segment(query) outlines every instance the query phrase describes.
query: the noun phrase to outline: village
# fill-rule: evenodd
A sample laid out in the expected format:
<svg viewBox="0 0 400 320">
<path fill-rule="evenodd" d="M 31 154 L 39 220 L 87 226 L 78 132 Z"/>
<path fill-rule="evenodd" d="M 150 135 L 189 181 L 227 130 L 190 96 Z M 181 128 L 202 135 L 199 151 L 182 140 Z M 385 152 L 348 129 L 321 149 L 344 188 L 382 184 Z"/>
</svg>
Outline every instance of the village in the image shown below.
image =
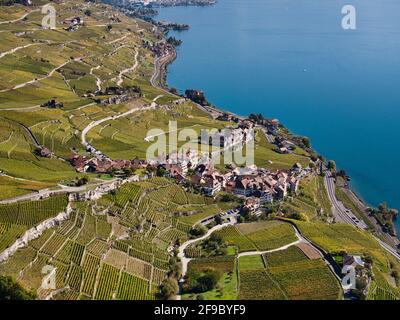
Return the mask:
<svg viewBox="0 0 400 320">
<path fill-rule="evenodd" d="M 179 184 L 192 189 L 209 197 L 215 197 L 221 192 L 231 194 L 243 199 L 244 207 L 254 214 L 258 214 L 261 207 L 276 201 L 283 201 L 289 196 L 294 196 L 298 193 L 300 180 L 312 172 L 312 168 L 303 168 L 300 163 L 296 163 L 288 170 L 271 171 L 253 164 L 245 166 L 238 166 L 233 163 L 225 165 L 223 172 L 217 168 L 214 162 L 214 156 L 229 150 L 242 148 L 254 138 L 254 124 L 250 119 L 238 120 L 237 129 L 227 128 L 211 134 L 202 129 L 199 138 L 199 144 L 206 143 L 218 151 L 203 153 L 191 149 L 187 150 L 176 151 L 166 155 L 162 154 L 153 159 L 114 160 L 95 150 L 87 149 L 92 157 L 75 153 L 71 155 L 70 162 L 77 172 L 84 173 L 109 174 L 118 177 L 125 177 L 137 174 L 138 170 L 148 178 L 159 176 L 173 179 Z M 268 126 L 262 127 L 268 132 L 278 132 L 278 120 L 268 121 Z M 279 143 L 275 152 L 279 152 Z"/>
</svg>

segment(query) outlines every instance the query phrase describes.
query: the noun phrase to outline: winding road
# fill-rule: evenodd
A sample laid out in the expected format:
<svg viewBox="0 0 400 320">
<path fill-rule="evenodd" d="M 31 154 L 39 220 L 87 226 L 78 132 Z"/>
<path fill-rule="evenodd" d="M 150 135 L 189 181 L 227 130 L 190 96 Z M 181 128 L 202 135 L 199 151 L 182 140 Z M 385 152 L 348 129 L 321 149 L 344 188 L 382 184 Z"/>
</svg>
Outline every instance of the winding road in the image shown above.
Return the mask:
<svg viewBox="0 0 400 320">
<path fill-rule="evenodd" d="M 86 141 L 86 136 L 89 131 L 95 127 L 107 121 L 114 120 L 128 115 L 138 111 L 148 110 L 155 109 L 156 105 L 153 102 L 150 106 L 133 108 L 128 111 L 118 115 L 112 116 L 107 117 L 96 121 L 92 121 L 89 125 L 82 130 L 81 137 L 81 141 L 82 145 L 87 146 L 88 144 L 87 139 Z"/>
<path fill-rule="evenodd" d="M 122 70 L 119 74 L 117 78 L 118 78 L 117 85 L 120 86 L 123 82 L 123 75 L 127 73 L 129 73 L 133 71 L 137 68 L 138 64 L 138 58 L 139 50 L 136 50 L 134 58 L 135 60 L 135 62 L 133 66 L 129 68 Z"/>
<path fill-rule="evenodd" d="M 10 54 L 14 53 L 19 50 L 27 48 L 32 46 L 39 45 L 41 44 L 38 43 L 32 43 L 22 46 L 16 47 L 8 51 L 7 51 L 0 53 L 0 58 L 2 58 L 7 55 Z"/>
</svg>

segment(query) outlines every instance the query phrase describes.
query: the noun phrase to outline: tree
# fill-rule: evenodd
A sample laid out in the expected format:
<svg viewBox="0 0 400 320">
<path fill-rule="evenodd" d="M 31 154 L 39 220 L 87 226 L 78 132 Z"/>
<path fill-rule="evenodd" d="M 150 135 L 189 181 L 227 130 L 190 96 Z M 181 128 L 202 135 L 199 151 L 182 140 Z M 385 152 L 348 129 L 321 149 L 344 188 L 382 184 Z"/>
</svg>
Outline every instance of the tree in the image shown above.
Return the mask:
<svg viewBox="0 0 400 320">
<path fill-rule="evenodd" d="M 91 16 L 92 14 L 91 10 L 90 9 L 86 9 L 84 12 L 85 15 L 87 16 Z"/>
<path fill-rule="evenodd" d="M 179 95 L 179 93 L 177 89 L 173 87 L 172 88 L 171 87 L 169 91 L 173 94 L 176 95 Z"/>
<path fill-rule="evenodd" d="M 186 277 L 186 281 L 184 287 L 185 292 L 192 293 L 201 293 L 209 291 L 214 289 L 218 283 L 222 276 L 222 272 L 217 270 L 211 269 L 207 269 L 200 272 L 194 269 L 189 269 Z"/>
<path fill-rule="evenodd" d="M 123 168 L 124 175 L 127 177 L 129 177 L 133 175 L 134 174 L 134 170 L 133 169 L 128 167 L 129 168 Z"/>
<path fill-rule="evenodd" d="M 214 289 L 218 282 L 221 276 L 217 271 L 211 271 L 213 272 L 208 272 L 197 279 L 198 284 L 197 288 L 200 292 L 204 292 L 209 291 Z"/>
<path fill-rule="evenodd" d="M 207 232 L 207 228 L 203 225 L 201 224 L 199 224 L 192 227 L 189 233 L 195 238 L 203 236 Z"/>
<path fill-rule="evenodd" d="M 310 139 L 307 137 L 302 137 L 302 141 L 305 147 L 310 148 L 311 146 Z"/>
<path fill-rule="evenodd" d="M 233 194 L 225 193 L 219 196 L 218 196 L 217 200 L 223 202 L 235 202 L 239 203 L 244 201 L 243 200 L 235 195 Z"/>
<path fill-rule="evenodd" d="M 12 277 L 6 276 L 0 276 L 0 300 L 34 300 L 36 297 L 34 293 L 26 290 L 17 283 Z"/>
<path fill-rule="evenodd" d="M 181 262 L 177 261 L 170 265 L 170 273 L 169 271 L 170 276 L 176 279 L 179 279 L 181 277 L 182 273 L 182 266 Z"/>
<path fill-rule="evenodd" d="M 87 184 L 89 180 L 87 176 L 85 176 L 83 177 L 78 179 L 75 184 L 77 185 L 75 186 L 82 186 Z"/>
<path fill-rule="evenodd" d="M 161 177 L 165 176 L 165 175 L 167 172 L 167 170 L 163 167 L 159 167 L 157 170 L 157 176 Z"/>
<path fill-rule="evenodd" d="M 224 222 L 223 221 L 220 215 L 216 215 L 214 219 L 215 219 L 216 224 L 220 225 Z"/>
<path fill-rule="evenodd" d="M 336 165 L 335 161 L 331 160 L 329 160 L 328 163 L 328 169 L 331 171 L 336 171 Z"/>
<path fill-rule="evenodd" d="M 291 213 L 285 216 L 288 218 L 300 221 L 307 221 L 305 222 L 309 221 L 308 216 L 303 213 L 296 212 L 292 212 L 294 213 Z"/>
<path fill-rule="evenodd" d="M 166 278 L 168 279 L 163 280 L 162 284 L 160 286 L 160 293 L 161 299 L 169 300 L 174 299 L 179 290 L 178 281 L 175 279 L 171 277 Z"/>
</svg>

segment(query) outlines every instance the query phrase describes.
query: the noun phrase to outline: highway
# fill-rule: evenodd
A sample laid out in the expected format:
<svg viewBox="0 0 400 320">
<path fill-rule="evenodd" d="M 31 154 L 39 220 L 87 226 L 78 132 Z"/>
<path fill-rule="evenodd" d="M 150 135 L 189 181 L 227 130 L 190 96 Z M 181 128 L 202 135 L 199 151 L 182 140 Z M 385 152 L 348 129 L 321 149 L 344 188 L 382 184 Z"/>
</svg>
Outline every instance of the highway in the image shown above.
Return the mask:
<svg viewBox="0 0 400 320">
<path fill-rule="evenodd" d="M 367 230 L 368 228 L 364 221 L 358 219 L 351 210 L 347 209 L 336 197 L 335 188 L 335 183 L 331 173 L 332 172 L 326 171 L 325 179 L 325 185 L 327 189 L 329 197 L 333 205 L 333 214 L 335 218 L 338 222 L 342 222 L 353 225 L 363 230 Z"/>
</svg>

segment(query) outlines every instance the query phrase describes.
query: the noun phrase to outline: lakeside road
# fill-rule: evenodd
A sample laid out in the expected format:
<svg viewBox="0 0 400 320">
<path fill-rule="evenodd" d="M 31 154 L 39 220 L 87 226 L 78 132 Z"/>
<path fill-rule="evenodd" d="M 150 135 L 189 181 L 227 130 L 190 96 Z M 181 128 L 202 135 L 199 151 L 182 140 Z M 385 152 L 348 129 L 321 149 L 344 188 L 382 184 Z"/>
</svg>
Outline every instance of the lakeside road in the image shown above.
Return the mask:
<svg viewBox="0 0 400 320">
<path fill-rule="evenodd" d="M 330 199 L 333 206 L 332 208 L 332 212 L 336 220 L 339 222 L 350 224 L 366 231 L 368 228 L 364 221 L 360 220 L 348 209 L 336 198 L 336 194 L 335 185 L 334 179 L 332 175 L 329 171 L 326 171 L 324 179 L 325 183 L 328 193 Z"/>
<path fill-rule="evenodd" d="M 368 230 L 367 226 L 363 220 L 357 218 L 352 211 L 348 209 L 337 199 L 335 191 L 335 183 L 332 174 L 327 170 L 324 179 L 325 185 L 328 192 L 328 196 L 333 206 L 332 208 L 332 212 L 336 220 L 340 222 L 352 225 L 360 229 L 364 230 Z M 397 251 L 392 245 L 395 245 L 393 238 L 379 231 L 379 225 L 376 229 L 380 236 L 384 237 L 387 241 L 384 241 L 373 235 L 373 236 L 381 246 L 381 247 L 400 261 L 400 255 Z M 376 227 L 376 222 L 374 224 Z"/>
</svg>

